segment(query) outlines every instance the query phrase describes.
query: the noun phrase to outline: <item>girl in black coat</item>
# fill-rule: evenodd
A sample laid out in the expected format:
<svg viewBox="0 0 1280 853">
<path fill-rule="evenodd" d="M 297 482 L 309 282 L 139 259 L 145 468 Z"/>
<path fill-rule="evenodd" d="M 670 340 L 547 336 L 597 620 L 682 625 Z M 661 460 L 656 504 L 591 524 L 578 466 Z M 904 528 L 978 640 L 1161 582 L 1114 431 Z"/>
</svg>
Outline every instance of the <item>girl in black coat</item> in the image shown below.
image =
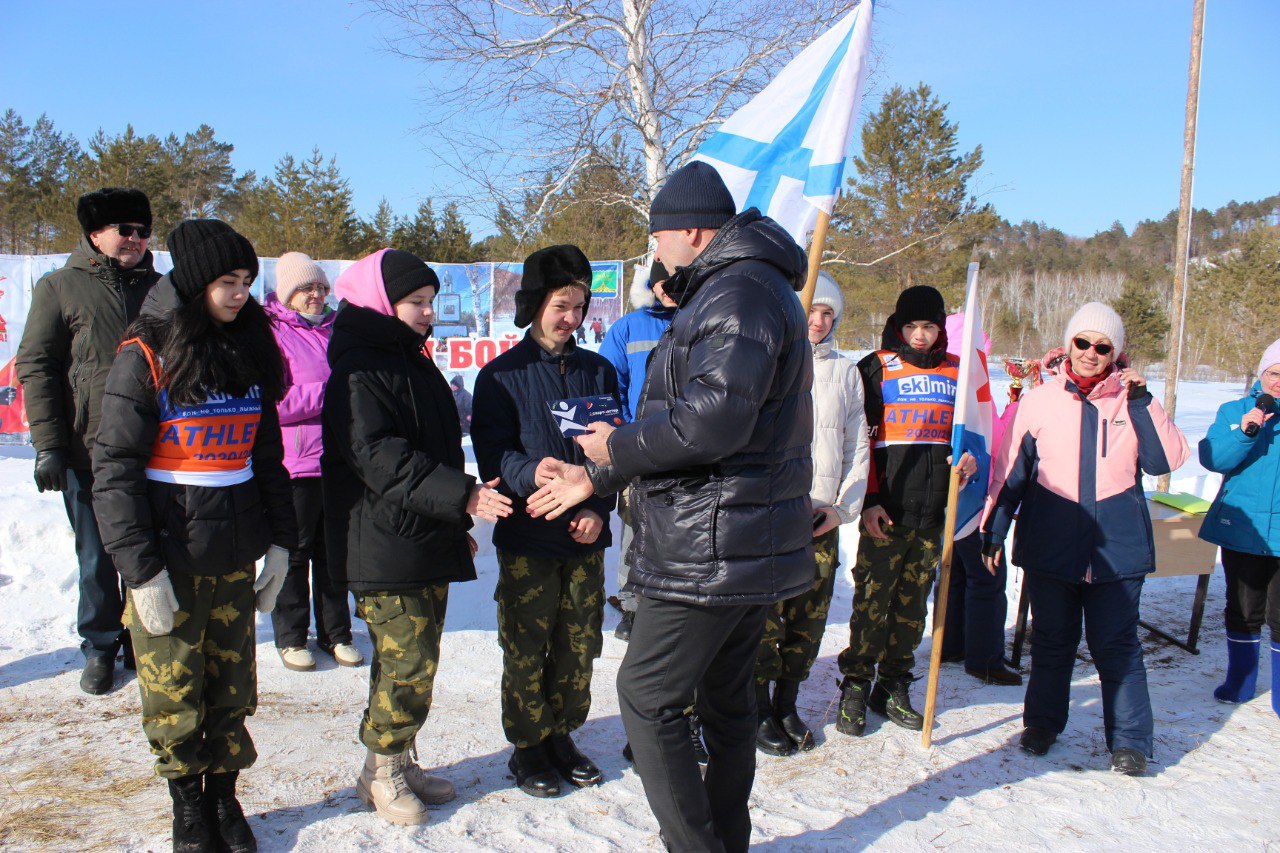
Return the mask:
<svg viewBox="0 0 1280 853">
<path fill-rule="evenodd" d="M 93 459 L 95 509 L 104 544 L 130 591 L 124 617 L 135 653 L 145 732 L 157 759 L 156 772 L 168 780 L 174 808 L 174 850 L 255 850 L 257 845 L 234 794 L 238 772 L 254 763 L 256 752 L 244 724 L 256 707 L 254 608 L 269 613 L 287 568 L 288 549 L 295 545 L 296 528 L 275 405 L 282 387 L 282 362 L 266 314 L 248 293 L 259 266 L 251 244 L 228 226 L 216 220 L 188 220 L 167 237 L 176 264 L 169 278 L 179 306 L 166 316 L 144 315 L 131 327 L 108 376 Z M 265 568 L 254 583 L 254 562 L 266 554 Z"/>
<path fill-rule="evenodd" d="M 465 472 L 458 415 L 448 383 L 421 348 L 430 332 L 438 278 L 424 262 L 408 252 L 385 248 L 355 263 L 337 279 L 335 290 L 341 301 L 327 353 L 331 368 L 322 414 L 322 473 L 329 566 L 334 581 L 355 593 L 358 615 L 366 621 L 373 646 L 369 702 L 360 726 L 360 739 L 369 749 L 356 786 L 358 795 L 385 819 L 401 826 L 426 822 L 426 803 L 445 802 L 455 796 L 452 783 L 424 773 L 408 756 L 429 711 L 450 582 L 473 580 L 475 543 L 467 532 L 473 514 L 491 520 L 510 513 L 510 501 L 492 489 L 499 481 L 481 485 Z"/>
</svg>

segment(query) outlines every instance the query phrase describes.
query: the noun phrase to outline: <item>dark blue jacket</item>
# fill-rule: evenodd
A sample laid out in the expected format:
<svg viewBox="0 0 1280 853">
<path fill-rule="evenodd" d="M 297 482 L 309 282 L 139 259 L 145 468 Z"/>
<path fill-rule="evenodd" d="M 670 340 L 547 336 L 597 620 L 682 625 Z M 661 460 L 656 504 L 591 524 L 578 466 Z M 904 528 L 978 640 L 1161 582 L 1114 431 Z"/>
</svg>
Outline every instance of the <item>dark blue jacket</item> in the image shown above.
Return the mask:
<svg viewBox="0 0 1280 853">
<path fill-rule="evenodd" d="M 1221 405 L 1214 423 L 1199 444 L 1199 459 L 1204 468 L 1224 474 L 1222 486 L 1202 524 L 1200 534 L 1202 539 L 1233 551 L 1264 556 L 1280 556 L 1280 418 L 1272 418 L 1252 437 L 1245 436 L 1239 425 L 1244 414 L 1254 408 L 1262 386 L 1256 382 L 1247 397 Z"/>
<path fill-rule="evenodd" d="M 576 543 L 567 531 L 573 510 L 553 521 L 529 517 L 524 500 L 537 489 L 534 478 L 537 463 L 547 456 L 583 466 L 586 458 L 575 441 L 562 435 L 547 404 L 560 399 L 617 394 L 617 377 L 608 360 L 569 341 L 561 355 L 549 354 L 528 333 L 518 345 L 494 359 L 479 372 L 474 388 L 471 433 L 478 467 L 484 482 L 501 476 L 500 490 L 513 498 L 513 514 L 495 524 L 494 546 L 506 552 L 535 557 L 577 557 L 607 548 L 612 544 L 608 518 L 616 503 L 615 496 L 588 498 L 582 506 L 593 510 L 606 522 L 600 536 L 591 544 Z"/>
<path fill-rule="evenodd" d="M 649 357 L 665 330 L 670 326 L 675 310 L 656 305 L 638 309 L 626 314 L 610 327 L 599 349 L 599 354 L 609 360 L 617 372 L 619 391 L 627 421 L 634 421 L 643 388 Z"/>
</svg>

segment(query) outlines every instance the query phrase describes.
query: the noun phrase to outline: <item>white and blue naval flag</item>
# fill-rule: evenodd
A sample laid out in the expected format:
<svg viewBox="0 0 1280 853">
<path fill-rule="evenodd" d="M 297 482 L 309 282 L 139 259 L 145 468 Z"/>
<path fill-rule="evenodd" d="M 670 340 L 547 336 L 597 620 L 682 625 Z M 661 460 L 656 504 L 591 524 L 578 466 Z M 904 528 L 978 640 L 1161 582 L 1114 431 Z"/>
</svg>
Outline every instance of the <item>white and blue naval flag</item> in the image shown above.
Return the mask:
<svg viewBox="0 0 1280 853">
<path fill-rule="evenodd" d="M 793 59 L 763 91 L 729 117 L 703 144 L 692 159 L 705 161 L 716 168 L 732 194 L 739 211 L 754 207 L 781 224 L 801 246 L 805 246 L 820 209 L 830 214 L 842 183 L 867 70 L 873 0 L 865 0 Z"/>
<path fill-rule="evenodd" d="M 952 458 L 957 461 L 964 452 L 970 453 L 978 463 L 977 473 L 959 493 L 954 539 L 959 540 L 976 530 L 981 520 L 990 480 L 994 426 L 994 409 L 988 371 L 977 291 L 979 265 L 975 262 L 969 265 L 963 329 L 960 350 L 959 380 L 956 393 L 952 440 Z"/>
</svg>

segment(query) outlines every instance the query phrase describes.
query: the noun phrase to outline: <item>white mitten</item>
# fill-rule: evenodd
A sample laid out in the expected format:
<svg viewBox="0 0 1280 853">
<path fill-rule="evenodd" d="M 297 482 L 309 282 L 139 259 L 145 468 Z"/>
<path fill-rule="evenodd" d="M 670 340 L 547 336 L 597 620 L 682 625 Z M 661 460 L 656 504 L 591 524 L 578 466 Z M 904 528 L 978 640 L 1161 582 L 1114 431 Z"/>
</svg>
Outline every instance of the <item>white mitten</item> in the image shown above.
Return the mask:
<svg viewBox="0 0 1280 853">
<path fill-rule="evenodd" d="M 174 615 L 179 606 L 167 570 L 162 570 L 146 583 L 130 590 L 133 606 L 139 621 L 146 632 L 154 636 L 163 636 L 172 632 L 174 625 Z"/>
<path fill-rule="evenodd" d="M 254 584 L 256 609 L 260 612 L 267 613 L 274 609 L 279 592 L 284 582 L 288 570 L 289 550 L 272 544 L 266 554 L 263 567 Z"/>
</svg>

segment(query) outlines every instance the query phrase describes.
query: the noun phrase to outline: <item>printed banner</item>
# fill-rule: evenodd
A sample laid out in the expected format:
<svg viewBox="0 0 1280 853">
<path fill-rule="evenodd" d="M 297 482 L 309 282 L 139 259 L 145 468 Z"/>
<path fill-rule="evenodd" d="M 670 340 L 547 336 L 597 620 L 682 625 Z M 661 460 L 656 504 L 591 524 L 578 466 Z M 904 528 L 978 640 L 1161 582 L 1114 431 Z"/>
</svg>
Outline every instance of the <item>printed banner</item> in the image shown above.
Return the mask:
<svg viewBox="0 0 1280 853">
<path fill-rule="evenodd" d="M 476 371 L 520 340 L 526 332 L 514 326 L 515 293 L 521 288 L 523 265 L 516 263 L 430 264 L 441 281 L 438 318 L 427 349 L 442 371 L 462 377 L 467 387 L 472 387 Z M 0 442 L 28 441 L 21 391 L 14 375 L 14 360 L 25 324 L 33 289 L 43 275 L 65 265 L 69 254 L 28 256 L 0 254 Z M 591 299 L 578 338 L 580 343 L 598 344 L 609 327 L 627 310 L 621 295 L 623 261 L 592 261 Z M 259 302 L 275 289 L 276 258 L 259 258 L 260 272 L 253 290 Z M 332 283 L 354 260 L 318 260 Z M 173 268 L 169 252 L 154 252 L 154 268 L 163 275 Z"/>
</svg>

